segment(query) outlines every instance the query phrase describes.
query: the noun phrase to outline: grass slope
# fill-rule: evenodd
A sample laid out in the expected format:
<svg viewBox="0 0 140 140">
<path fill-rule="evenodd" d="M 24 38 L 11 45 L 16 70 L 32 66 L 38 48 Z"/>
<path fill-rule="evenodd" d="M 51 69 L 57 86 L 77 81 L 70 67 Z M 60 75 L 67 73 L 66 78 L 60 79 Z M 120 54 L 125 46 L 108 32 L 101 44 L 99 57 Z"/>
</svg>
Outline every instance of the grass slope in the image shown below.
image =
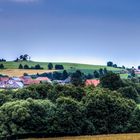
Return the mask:
<svg viewBox="0 0 140 140">
<path fill-rule="evenodd" d="M 8 61 L 10 62 L 1 62 L 0 64 L 4 64 L 5 69 L 4 70 L 0 70 L 0 74 L 11 76 L 22 76 L 24 73 L 33 74 L 48 72 L 52 72 L 55 70 L 49 71 L 48 70 L 48 62 L 36 62 L 32 61 L 28 62 L 24 61 L 18 62 Z M 75 63 L 64 63 L 58 62 L 60 63 L 53 63 L 53 66 L 57 65 L 55 64 L 60 64 L 64 66 L 64 69 L 68 71 L 69 72 L 73 72 L 77 70 L 81 70 L 83 73 L 88 74 L 92 74 L 94 70 L 99 70 L 101 68 L 107 68 L 107 70 L 116 71 L 116 72 L 121 70 L 120 69 L 111 67 L 104 66 L 98 65 L 81 64 Z M 20 63 L 21 64 L 24 66 L 26 64 L 31 67 L 32 66 L 34 66 L 38 64 L 45 69 L 41 70 L 22 70 L 18 69 Z"/>
<path fill-rule="evenodd" d="M 116 71 L 121 69 L 119 69 L 111 67 L 104 66 L 98 65 L 81 64 L 71 63 L 64 63 L 58 62 L 60 63 L 53 63 L 53 65 L 60 64 L 62 64 L 66 70 L 75 69 L 91 70 L 99 70 L 101 68 L 107 68 L 109 70 Z M 38 64 L 41 64 L 39 65 L 45 69 L 48 69 L 48 62 L 36 62 L 32 61 L 28 62 L 14 62 L 10 61 L 8 62 L 0 62 L 3 63 L 6 69 L 18 69 L 19 65 L 20 64 L 24 65 L 26 64 L 30 66 L 34 66 Z"/>
</svg>

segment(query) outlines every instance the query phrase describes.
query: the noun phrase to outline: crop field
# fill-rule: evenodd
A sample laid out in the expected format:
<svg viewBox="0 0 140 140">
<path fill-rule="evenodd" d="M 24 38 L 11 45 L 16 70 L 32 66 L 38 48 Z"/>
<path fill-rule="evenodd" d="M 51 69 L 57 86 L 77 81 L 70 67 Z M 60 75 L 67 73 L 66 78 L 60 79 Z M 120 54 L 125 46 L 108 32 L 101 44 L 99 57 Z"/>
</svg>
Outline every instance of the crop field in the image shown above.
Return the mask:
<svg viewBox="0 0 140 140">
<path fill-rule="evenodd" d="M 28 73 L 29 75 L 38 74 L 36 73 L 40 74 L 46 72 L 46 73 L 53 72 L 55 71 L 53 70 L 26 70 L 22 69 L 24 70 L 16 69 L 3 69 L 5 70 L 0 70 L 0 74 L 5 75 L 7 75 L 11 77 L 16 76 L 21 77 L 19 76 L 23 76 L 24 73 Z"/>
<path fill-rule="evenodd" d="M 109 135 L 95 136 L 88 136 L 74 137 L 68 137 L 54 138 L 41 138 L 43 139 L 39 138 L 41 139 L 37 138 L 38 139 L 31 138 L 26 140 L 140 140 L 140 134 L 123 134 L 121 135 Z"/>
</svg>

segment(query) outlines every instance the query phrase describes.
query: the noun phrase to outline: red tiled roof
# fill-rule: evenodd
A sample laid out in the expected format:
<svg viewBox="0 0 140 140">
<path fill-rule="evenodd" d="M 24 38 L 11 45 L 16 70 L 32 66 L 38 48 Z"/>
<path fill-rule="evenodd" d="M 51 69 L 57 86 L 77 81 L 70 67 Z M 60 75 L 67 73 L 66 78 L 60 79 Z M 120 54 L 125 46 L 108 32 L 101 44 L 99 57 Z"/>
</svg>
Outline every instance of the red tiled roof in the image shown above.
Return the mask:
<svg viewBox="0 0 140 140">
<path fill-rule="evenodd" d="M 135 74 L 140 74 L 140 72 L 135 72 Z"/>
<path fill-rule="evenodd" d="M 20 76 L 22 77 L 18 77 L 21 79 L 33 79 L 29 76 Z"/>
<path fill-rule="evenodd" d="M 9 77 L 0 77 L 0 81 L 4 81 L 2 82 L 7 81 L 9 80 Z"/>
<path fill-rule="evenodd" d="M 37 78 L 36 79 L 36 80 L 41 81 L 50 81 L 50 79 L 46 77 L 39 77 Z"/>
<path fill-rule="evenodd" d="M 23 81 L 24 85 L 39 84 L 40 82 L 41 81 L 30 79 L 25 79 L 27 80 L 24 79 Z"/>
<path fill-rule="evenodd" d="M 93 85 L 96 87 L 100 82 L 100 80 L 92 79 L 94 80 L 86 80 L 85 84 L 86 86 Z"/>
</svg>

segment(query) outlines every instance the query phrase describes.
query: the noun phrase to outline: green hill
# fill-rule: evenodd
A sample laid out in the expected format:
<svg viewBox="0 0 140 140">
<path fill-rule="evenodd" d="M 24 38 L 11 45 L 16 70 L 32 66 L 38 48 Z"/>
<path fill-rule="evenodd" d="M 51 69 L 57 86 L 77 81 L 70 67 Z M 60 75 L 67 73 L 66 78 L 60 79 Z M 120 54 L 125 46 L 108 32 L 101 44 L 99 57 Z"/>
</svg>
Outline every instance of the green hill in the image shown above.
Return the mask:
<svg viewBox="0 0 140 140">
<path fill-rule="evenodd" d="M 81 64 L 75 63 L 64 63 L 58 62 L 60 63 L 55 62 L 51 64 L 55 65 L 54 66 L 57 64 L 60 64 L 64 66 L 64 70 L 65 69 L 69 71 L 74 71 L 78 69 L 79 69 L 86 73 L 90 73 L 94 71 L 95 70 L 99 70 L 101 68 L 107 68 L 107 70 L 116 71 L 120 71 L 120 69 L 111 67 L 104 66 L 98 65 Z M 20 64 L 24 65 L 26 64 L 31 67 L 32 66 L 34 66 L 38 64 L 46 70 L 48 70 L 48 62 L 36 62 L 32 61 L 28 62 L 24 61 L 18 62 L 9 61 L 7 62 L 2 62 L 0 63 L 4 64 L 5 69 L 18 69 L 19 65 Z"/>
</svg>

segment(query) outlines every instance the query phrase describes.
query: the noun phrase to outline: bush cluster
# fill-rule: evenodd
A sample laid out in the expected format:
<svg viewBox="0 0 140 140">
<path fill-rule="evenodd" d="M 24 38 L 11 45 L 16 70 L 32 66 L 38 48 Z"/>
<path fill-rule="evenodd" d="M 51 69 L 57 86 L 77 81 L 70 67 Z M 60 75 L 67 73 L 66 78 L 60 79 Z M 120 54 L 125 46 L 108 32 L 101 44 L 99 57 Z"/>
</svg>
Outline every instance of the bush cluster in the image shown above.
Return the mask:
<svg viewBox="0 0 140 140">
<path fill-rule="evenodd" d="M 28 87 L 14 91 L 0 91 L 0 137 L 6 138 L 15 135 L 15 136 L 24 135 L 29 137 L 31 133 L 36 135 L 41 134 L 56 136 L 69 135 L 83 135 L 106 134 L 113 133 L 136 132 L 140 132 L 139 122 L 140 114 L 140 110 L 139 106 L 135 103 L 135 98 L 139 94 L 138 89 L 140 90 L 140 85 L 136 84 L 135 87 L 136 92 L 131 88 L 135 86 L 133 85 L 130 86 L 130 83 L 125 81 L 122 85 L 121 89 L 114 90 L 100 86 L 96 88 L 92 86 L 87 87 L 70 85 L 54 85 L 46 84 L 32 85 Z M 132 97 L 128 94 L 133 94 L 134 91 L 134 97 Z M 128 83 L 130 87 L 125 87 Z M 118 80 L 118 76 L 116 79 Z"/>
</svg>

